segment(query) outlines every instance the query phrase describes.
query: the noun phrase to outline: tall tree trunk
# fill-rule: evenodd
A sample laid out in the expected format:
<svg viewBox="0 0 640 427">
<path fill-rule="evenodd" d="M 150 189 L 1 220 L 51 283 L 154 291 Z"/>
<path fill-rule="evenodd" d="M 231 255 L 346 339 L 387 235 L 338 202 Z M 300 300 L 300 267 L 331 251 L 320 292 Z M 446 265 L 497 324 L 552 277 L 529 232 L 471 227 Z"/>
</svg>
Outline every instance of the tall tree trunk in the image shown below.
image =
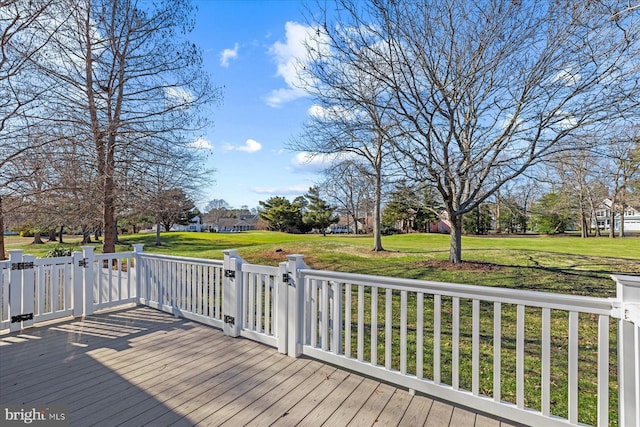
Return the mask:
<svg viewBox="0 0 640 427">
<path fill-rule="evenodd" d="M 588 229 L 586 217 L 586 214 L 583 208 L 581 206 L 580 211 L 581 232 L 581 237 L 583 238 L 587 238 L 588 236 Z"/>
<path fill-rule="evenodd" d="M 615 220 L 615 214 L 614 203 L 612 203 L 610 210 L 610 214 L 609 219 L 610 223 L 609 230 L 609 237 L 611 238 L 615 238 L 615 226 L 614 228 Z"/>
<path fill-rule="evenodd" d="M 32 244 L 44 244 L 44 243 L 41 238 L 41 233 L 39 232 L 35 232 L 34 234 L 34 238 Z"/>
<path fill-rule="evenodd" d="M 381 185 L 381 178 L 380 174 L 376 174 L 376 179 L 374 193 L 374 201 L 373 224 L 374 244 L 373 251 L 385 251 L 382 245 L 381 232 L 381 192 L 382 194 Z"/>
<path fill-rule="evenodd" d="M 64 243 L 63 241 L 63 237 L 64 225 L 62 225 L 61 227 L 60 225 L 59 238 L 59 243 Z"/>
<path fill-rule="evenodd" d="M 2 205 L 2 198 L 0 195 L 0 260 L 2 260 L 6 259 L 5 254 L 5 250 L 4 229 L 4 213 Z"/>
<path fill-rule="evenodd" d="M 453 210 L 449 210 L 449 220 L 451 224 L 450 241 L 450 251 L 449 262 L 456 264 L 462 262 L 461 255 L 461 248 L 462 226 L 463 222 L 462 215 L 456 215 Z"/>
<path fill-rule="evenodd" d="M 158 220 L 156 226 L 156 237 L 155 246 L 161 246 L 160 236 L 160 232 L 161 222 L 162 221 Z"/>
<path fill-rule="evenodd" d="M 624 224 L 625 212 L 625 208 L 624 204 L 621 208 L 620 216 L 619 217 L 620 221 L 619 230 L 618 229 L 619 234 L 618 234 L 620 238 L 624 237 Z"/>
<path fill-rule="evenodd" d="M 82 232 L 83 238 L 81 243 L 84 244 L 92 243 L 91 242 L 91 231 L 88 226 L 83 226 L 82 228 Z"/>
<path fill-rule="evenodd" d="M 115 169 L 114 158 L 114 149 L 115 141 L 111 140 L 116 138 L 112 134 L 109 138 L 110 140 L 106 152 L 106 158 L 103 193 L 104 205 L 104 209 L 103 224 L 104 228 L 103 249 L 103 253 L 114 253 L 116 240 L 115 205 L 115 190 L 114 173 Z"/>
<path fill-rule="evenodd" d="M 57 229 L 53 228 L 49 230 L 48 235 L 48 239 L 50 242 L 53 241 L 57 241 L 56 234 L 56 230 Z"/>
<path fill-rule="evenodd" d="M 500 205 L 499 192 L 496 196 L 495 213 L 496 234 L 500 234 L 502 231 L 502 229 L 500 221 Z"/>
</svg>

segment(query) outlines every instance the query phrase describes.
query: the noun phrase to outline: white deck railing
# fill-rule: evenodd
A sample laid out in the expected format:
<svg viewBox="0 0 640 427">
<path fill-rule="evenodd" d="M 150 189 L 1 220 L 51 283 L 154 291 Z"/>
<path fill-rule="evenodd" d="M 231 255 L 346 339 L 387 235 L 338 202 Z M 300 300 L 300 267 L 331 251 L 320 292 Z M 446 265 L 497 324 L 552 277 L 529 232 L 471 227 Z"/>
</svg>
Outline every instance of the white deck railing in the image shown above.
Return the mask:
<svg viewBox="0 0 640 427">
<path fill-rule="evenodd" d="M 64 316 L 90 314 L 99 309 L 135 302 L 224 329 L 228 336 L 242 336 L 270 345 L 293 357 L 305 355 L 527 425 L 559 426 L 588 424 L 606 426 L 616 422 L 620 427 L 640 426 L 640 277 L 612 276 L 618 285 L 616 298 L 597 298 L 313 270 L 306 267 L 302 255 L 293 255 L 277 267 L 253 265 L 243 261 L 234 250 L 225 251 L 221 261 L 141 253 L 143 245 L 134 245 L 134 252 L 94 255 L 90 246 L 70 257 L 39 259 L 12 250 L 10 261 L 0 261 L 0 329 L 18 330 L 36 322 Z"/>
</svg>

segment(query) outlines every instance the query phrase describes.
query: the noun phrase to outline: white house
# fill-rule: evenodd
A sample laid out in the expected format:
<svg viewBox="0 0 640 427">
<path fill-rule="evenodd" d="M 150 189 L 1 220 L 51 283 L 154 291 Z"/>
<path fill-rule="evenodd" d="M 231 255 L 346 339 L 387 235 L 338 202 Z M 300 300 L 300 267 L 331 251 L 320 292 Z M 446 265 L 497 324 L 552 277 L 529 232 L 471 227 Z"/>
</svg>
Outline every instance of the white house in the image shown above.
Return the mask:
<svg viewBox="0 0 640 427">
<path fill-rule="evenodd" d="M 607 198 L 597 206 L 595 210 L 597 226 L 604 231 L 610 230 L 611 224 L 611 216 L 610 218 L 612 201 Z M 624 232 L 640 232 L 640 208 L 630 206 L 625 209 L 624 216 Z M 620 229 L 620 213 L 616 211 L 614 218 L 614 230 L 616 231 Z M 592 225 L 594 228 L 596 224 L 592 221 Z"/>
<path fill-rule="evenodd" d="M 257 221 L 257 216 L 256 218 L 250 217 L 243 218 L 221 218 L 212 226 L 212 230 L 216 232 L 240 232 L 244 231 L 255 230 Z"/>
<path fill-rule="evenodd" d="M 199 232 L 203 231 L 203 225 L 202 227 L 200 216 L 196 216 L 192 218 L 190 224 L 186 225 L 174 224 L 170 229 L 170 231 L 181 231 Z M 157 224 L 152 226 L 152 231 L 156 231 Z M 163 232 L 164 230 L 162 227 L 161 229 Z"/>
</svg>

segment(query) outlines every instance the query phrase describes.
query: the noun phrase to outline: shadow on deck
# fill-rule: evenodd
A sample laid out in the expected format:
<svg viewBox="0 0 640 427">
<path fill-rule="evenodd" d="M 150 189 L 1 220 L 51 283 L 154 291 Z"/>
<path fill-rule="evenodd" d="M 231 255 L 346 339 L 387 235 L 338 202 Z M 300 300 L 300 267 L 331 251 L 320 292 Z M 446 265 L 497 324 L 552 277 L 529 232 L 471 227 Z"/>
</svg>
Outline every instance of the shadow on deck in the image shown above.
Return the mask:
<svg viewBox="0 0 640 427">
<path fill-rule="evenodd" d="M 511 426 L 506 423 L 420 395 L 410 395 L 408 391 L 307 358 L 295 359 L 279 354 L 276 350 L 248 340 L 227 337 L 219 330 L 144 307 L 134 307 L 29 329 L 20 334 L 0 335 L 0 404 L 64 404 L 69 406 L 71 425 L 135 426 L 194 425 L 243 425 L 372 426 Z"/>
</svg>

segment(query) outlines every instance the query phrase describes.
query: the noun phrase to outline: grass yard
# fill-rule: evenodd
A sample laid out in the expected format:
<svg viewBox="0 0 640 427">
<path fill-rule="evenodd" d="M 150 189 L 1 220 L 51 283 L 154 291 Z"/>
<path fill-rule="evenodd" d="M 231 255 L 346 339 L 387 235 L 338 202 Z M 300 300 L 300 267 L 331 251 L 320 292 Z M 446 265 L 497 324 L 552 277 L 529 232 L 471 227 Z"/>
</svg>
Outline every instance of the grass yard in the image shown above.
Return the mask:
<svg viewBox="0 0 640 427">
<path fill-rule="evenodd" d="M 286 260 L 288 254 L 304 254 L 306 263 L 312 268 L 420 279 L 604 297 L 615 297 L 615 285 L 609 274 L 640 274 L 640 238 L 634 237 L 624 239 L 530 236 L 506 237 L 463 237 L 463 265 L 448 264 L 449 235 L 419 234 L 389 236 L 382 238 L 386 252 L 371 252 L 372 238 L 367 236 L 340 236 L 300 235 L 256 231 L 244 233 L 162 233 L 162 247 L 154 247 L 155 236 L 147 234 L 121 236 L 119 251 L 131 250 L 132 243 L 144 243 L 146 252 L 215 259 L 222 259 L 223 249 L 238 249 L 240 255 L 250 263 L 273 265 Z M 580 423 L 595 424 L 597 397 L 597 319 L 581 315 L 579 339 L 580 388 L 579 399 Z M 553 311 L 551 316 L 552 354 L 552 414 L 567 416 L 567 399 L 568 321 L 566 312 Z M 526 308 L 525 336 L 526 406 L 540 409 L 541 335 L 542 316 L 540 309 Z M 516 307 L 505 304 L 502 308 L 501 377 L 502 399 L 515 402 L 515 373 Z M 484 301 L 481 305 L 480 392 L 491 397 L 493 391 L 493 304 Z M 371 319 L 371 288 L 365 288 L 365 360 L 371 361 L 371 328 L 375 323 L 378 348 L 375 362 L 384 364 L 385 320 L 383 291 L 377 297 L 378 319 Z M 471 301 L 460 300 L 460 387 L 471 388 Z M 452 327 L 452 299 L 442 298 L 441 341 L 442 381 L 451 385 Z M 433 295 L 424 299 L 424 377 L 433 379 Z M 417 329 L 415 292 L 408 295 L 408 371 L 415 374 L 415 345 Z M 58 244 L 30 245 L 30 239 L 8 237 L 6 249 L 19 249 L 41 256 Z M 617 425 L 616 354 L 612 350 L 610 364 L 612 379 L 610 393 L 611 425 Z M 392 334 L 392 367 L 399 370 L 400 350 L 399 333 Z M 399 319 L 400 294 L 394 290 L 392 302 L 393 328 L 396 332 Z M 616 349 L 616 325 L 612 318 L 610 324 L 611 348 Z M 356 324 L 357 290 L 352 295 L 352 325 Z M 71 250 L 79 250 L 78 238 L 67 237 Z M 357 346 L 354 335 L 349 342 L 343 342 L 355 354 Z"/>
<path fill-rule="evenodd" d="M 371 251 L 372 239 L 368 236 L 344 236 L 294 235 L 272 232 L 256 231 L 243 233 L 162 233 L 162 247 L 154 247 L 155 235 L 143 234 L 121 236 L 122 245 L 117 246 L 119 251 L 130 250 L 131 243 L 144 243 L 147 252 L 216 259 L 222 259 L 223 249 L 237 249 L 242 257 L 252 263 L 274 265 L 285 260 L 287 254 L 299 253 L 305 255 L 305 260 L 311 268 L 429 280 L 556 292 L 590 296 L 614 296 L 615 286 L 609 274 L 640 274 L 640 238 L 632 237 L 622 239 L 536 236 L 501 237 L 463 237 L 463 265 L 448 264 L 449 236 L 436 234 L 418 234 L 386 236 L 382 239 L 386 252 L 376 253 Z M 7 249 L 23 249 L 28 253 L 43 256 L 56 244 L 30 245 L 31 238 L 6 237 Z M 78 238 L 69 236 L 67 245 L 79 251 Z"/>
</svg>

